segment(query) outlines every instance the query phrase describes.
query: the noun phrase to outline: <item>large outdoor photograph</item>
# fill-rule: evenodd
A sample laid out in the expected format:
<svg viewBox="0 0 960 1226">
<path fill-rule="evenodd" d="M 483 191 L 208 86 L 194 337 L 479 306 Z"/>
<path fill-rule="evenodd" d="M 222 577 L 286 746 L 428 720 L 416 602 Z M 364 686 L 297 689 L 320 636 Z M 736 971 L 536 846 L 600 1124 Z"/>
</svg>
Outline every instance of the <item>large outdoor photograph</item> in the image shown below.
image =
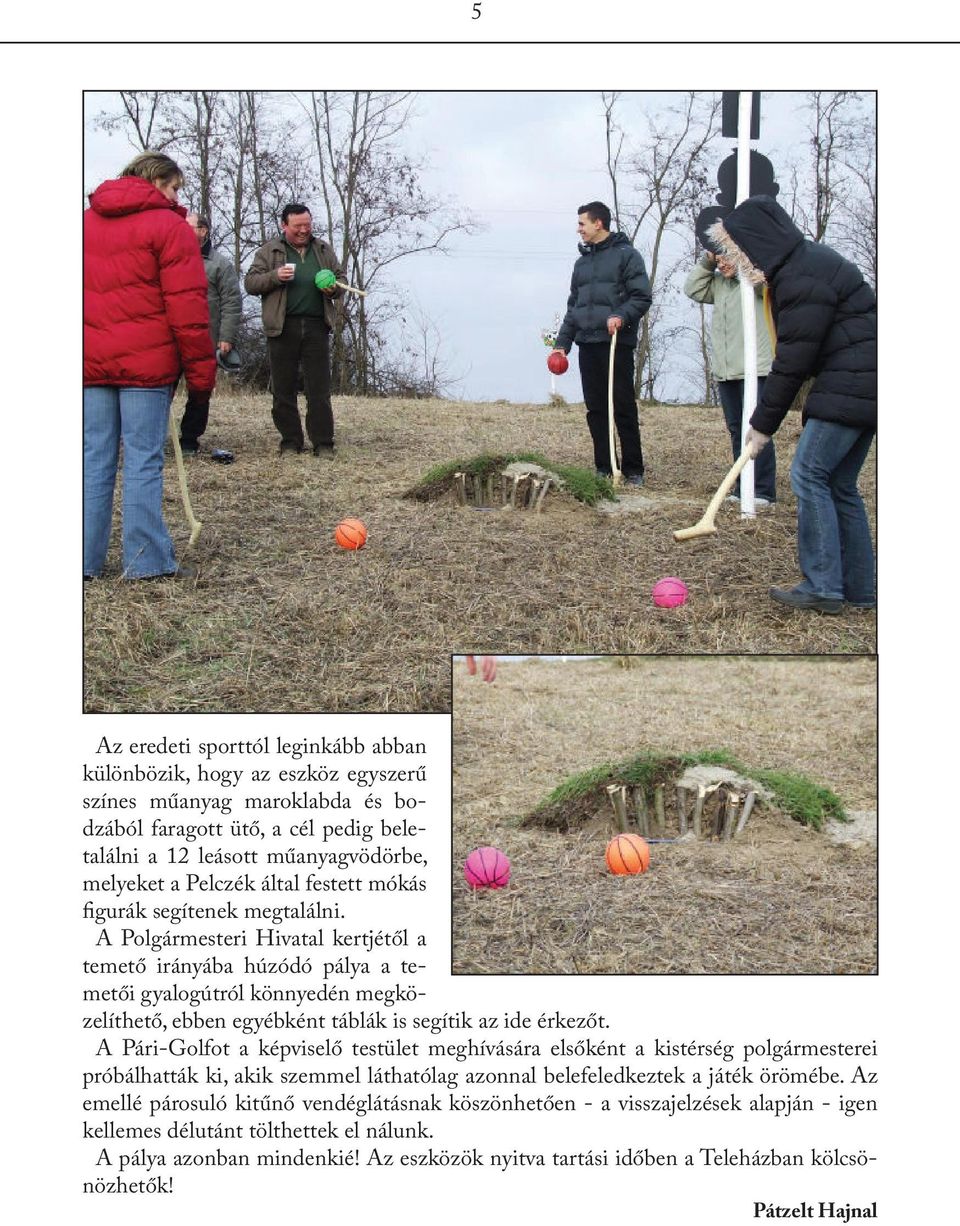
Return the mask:
<svg viewBox="0 0 960 1226">
<path fill-rule="evenodd" d="M 449 711 L 449 652 L 864 654 L 875 650 L 875 95 L 841 91 L 760 94 L 746 205 L 736 179 L 737 139 L 719 93 L 128 92 L 85 95 L 84 710 L 102 712 Z M 744 330 L 755 333 L 754 366 L 744 367 Z"/>
</svg>

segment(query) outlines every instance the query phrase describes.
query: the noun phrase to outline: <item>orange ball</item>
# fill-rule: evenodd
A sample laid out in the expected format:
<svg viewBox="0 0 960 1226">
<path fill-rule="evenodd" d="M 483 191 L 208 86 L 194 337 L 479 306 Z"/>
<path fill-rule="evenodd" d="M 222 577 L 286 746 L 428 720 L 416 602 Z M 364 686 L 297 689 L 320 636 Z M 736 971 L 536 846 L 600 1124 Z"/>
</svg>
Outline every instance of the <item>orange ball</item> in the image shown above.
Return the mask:
<svg viewBox="0 0 960 1226">
<path fill-rule="evenodd" d="M 606 865 L 613 875 L 631 875 L 646 872 L 650 863 L 650 851 L 647 842 L 639 835 L 629 833 L 616 835 L 608 844 L 606 850 Z"/>
<path fill-rule="evenodd" d="M 363 522 L 354 518 L 346 518 L 337 525 L 335 532 L 335 540 L 343 548 L 349 550 L 358 550 L 364 546 L 367 538 L 367 531 Z"/>
</svg>

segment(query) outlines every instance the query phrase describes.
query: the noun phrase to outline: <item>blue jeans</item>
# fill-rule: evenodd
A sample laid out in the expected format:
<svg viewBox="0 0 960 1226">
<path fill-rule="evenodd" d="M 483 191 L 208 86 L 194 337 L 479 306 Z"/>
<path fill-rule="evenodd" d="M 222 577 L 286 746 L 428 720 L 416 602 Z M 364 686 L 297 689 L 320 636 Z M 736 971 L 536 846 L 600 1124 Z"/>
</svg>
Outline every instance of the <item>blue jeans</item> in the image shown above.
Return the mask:
<svg viewBox="0 0 960 1226">
<path fill-rule="evenodd" d="M 83 404 L 84 420 L 84 545 L 83 576 L 95 577 L 101 573 L 107 554 L 111 528 L 114 492 L 121 439 L 123 448 L 122 557 L 124 578 L 135 579 L 173 573 L 177 568 L 172 542 L 162 516 L 164 450 L 172 388 L 120 388 L 101 386 L 84 388 Z"/>
<path fill-rule="evenodd" d="M 797 588 L 822 598 L 844 600 L 857 604 L 871 604 L 876 598 L 874 553 L 865 508 L 857 487 L 857 480 L 876 431 L 808 418 L 803 429 L 791 467 L 791 486 L 798 499 L 798 559 L 804 579 Z"/>
<path fill-rule="evenodd" d="M 742 424 L 744 380 L 719 380 L 717 386 L 722 409 L 730 437 L 734 461 L 739 458 L 742 444 Z M 754 460 L 754 476 L 755 496 L 763 498 L 770 502 L 776 502 L 776 460 L 774 444 L 772 440 Z M 757 380 L 757 404 L 761 399 L 766 376 L 760 376 Z M 739 496 L 739 479 L 733 491 Z"/>
</svg>

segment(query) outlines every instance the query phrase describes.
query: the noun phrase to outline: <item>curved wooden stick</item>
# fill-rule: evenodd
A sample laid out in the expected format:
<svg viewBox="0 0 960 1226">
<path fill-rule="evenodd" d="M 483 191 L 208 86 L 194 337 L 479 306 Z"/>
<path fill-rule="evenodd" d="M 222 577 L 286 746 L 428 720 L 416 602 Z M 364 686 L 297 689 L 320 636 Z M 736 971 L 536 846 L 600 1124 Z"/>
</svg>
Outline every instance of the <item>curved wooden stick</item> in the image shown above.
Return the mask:
<svg viewBox="0 0 960 1226">
<path fill-rule="evenodd" d="M 615 354 L 617 338 L 617 329 L 611 333 L 611 342 L 609 358 L 608 385 L 608 424 L 609 446 L 612 480 L 614 487 L 619 487 L 622 483 L 623 479 L 616 455 L 614 412 L 614 380 Z"/>
<path fill-rule="evenodd" d="M 353 287 L 346 283 L 338 280 L 335 285 L 344 290 L 359 296 L 366 296 L 367 292 L 363 290 Z"/>
<path fill-rule="evenodd" d="M 169 417 L 169 432 L 174 452 L 184 510 L 187 521 L 191 531 L 187 549 L 193 548 L 198 540 L 203 523 L 195 518 L 190 500 L 184 463 L 179 438 L 179 430 L 176 424 L 172 402 Z"/>
<path fill-rule="evenodd" d="M 737 460 L 724 478 L 701 519 L 692 527 L 673 532 L 674 540 L 681 541 L 715 533 L 714 520 L 721 504 L 731 489 L 744 466 L 752 457 L 752 451 L 745 448 Z"/>
</svg>

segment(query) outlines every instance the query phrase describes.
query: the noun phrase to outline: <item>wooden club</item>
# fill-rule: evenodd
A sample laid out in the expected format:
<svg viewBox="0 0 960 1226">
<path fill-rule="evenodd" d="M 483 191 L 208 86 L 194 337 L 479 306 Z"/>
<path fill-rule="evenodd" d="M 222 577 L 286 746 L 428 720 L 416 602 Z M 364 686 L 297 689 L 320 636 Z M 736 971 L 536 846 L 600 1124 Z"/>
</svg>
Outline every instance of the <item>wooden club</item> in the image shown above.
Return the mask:
<svg viewBox="0 0 960 1226">
<path fill-rule="evenodd" d="M 197 544 L 203 523 L 196 519 L 191 504 L 184 463 L 179 438 L 179 430 L 174 415 L 172 403 L 169 418 L 169 433 L 174 453 L 185 515 L 190 529 L 190 535 L 187 548 L 191 549 Z"/>
<path fill-rule="evenodd" d="M 615 488 L 622 485 L 623 477 L 617 460 L 614 415 L 614 382 L 615 356 L 617 337 L 617 329 L 611 333 L 611 341 L 609 357 L 608 384 L 608 427 L 610 459 L 612 474 L 612 481 Z"/>
<path fill-rule="evenodd" d="M 673 532 L 674 540 L 681 541 L 712 534 L 717 531 L 714 522 L 717 513 L 723 501 L 735 483 L 741 471 L 752 458 L 752 450 L 744 449 L 719 486 L 702 517 L 694 526 Z"/>
</svg>

